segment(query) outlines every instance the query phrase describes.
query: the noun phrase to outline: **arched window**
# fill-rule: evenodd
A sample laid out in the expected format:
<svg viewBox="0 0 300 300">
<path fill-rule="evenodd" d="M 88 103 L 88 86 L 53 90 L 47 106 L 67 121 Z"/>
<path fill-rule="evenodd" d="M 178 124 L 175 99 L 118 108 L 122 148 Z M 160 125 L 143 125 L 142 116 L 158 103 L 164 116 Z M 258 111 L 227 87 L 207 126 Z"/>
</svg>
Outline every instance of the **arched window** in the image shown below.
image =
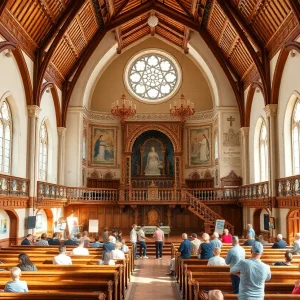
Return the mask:
<svg viewBox="0 0 300 300">
<path fill-rule="evenodd" d="M 260 165 L 260 181 L 267 181 L 268 179 L 268 143 L 267 128 L 265 122 L 263 121 L 260 132 L 259 141 L 259 145 Z"/>
<path fill-rule="evenodd" d="M 46 181 L 47 179 L 47 175 L 48 155 L 48 135 L 47 128 L 45 122 L 42 122 L 41 128 L 40 128 L 39 155 L 39 179 L 42 181 Z"/>
<path fill-rule="evenodd" d="M 86 130 L 84 130 L 83 134 L 82 149 L 82 157 L 85 161 L 86 157 Z"/>
<path fill-rule="evenodd" d="M 219 133 L 215 132 L 215 160 L 217 160 L 219 155 L 219 151 L 218 138 L 218 134 Z"/>
<path fill-rule="evenodd" d="M 5 101 L 3 101 L 0 108 L 0 171 L 5 173 L 9 173 L 10 172 L 11 164 L 11 160 L 12 138 L 12 122 L 10 110 L 8 103 Z"/>
<path fill-rule="evenodd" d="M 300 173 L 300 162 L 299 158 L 300 152 L 300 101 L 298 100 L 295 105 L 294 107 L 292 123 L 292 147 L 293 167 L 293 174 L 295 175 Z"/>
</svg>

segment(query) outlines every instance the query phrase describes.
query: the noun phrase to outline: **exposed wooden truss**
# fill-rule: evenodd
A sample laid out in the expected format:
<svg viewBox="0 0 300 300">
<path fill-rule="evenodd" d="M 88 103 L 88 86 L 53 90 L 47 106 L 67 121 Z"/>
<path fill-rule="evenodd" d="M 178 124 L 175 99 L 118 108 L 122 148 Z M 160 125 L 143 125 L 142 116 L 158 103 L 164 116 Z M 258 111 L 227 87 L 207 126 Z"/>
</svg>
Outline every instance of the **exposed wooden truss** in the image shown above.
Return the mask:
<svg viewBox="0 0 300 300">
<path fill-rule="evenodd" d="M 130 44 L 147 35 L 159 35 L 182 49 L 187 54 L 190 35 L 199 33 L 209 46 L 222 67 L 231 84 L 236 96 L 241 114 L 243 114 L 243 81 L 248 83 L 249 73 L 257 72 L 262 85 L 266 103 L 270 102 L 269 52 L 273 44 L 278 47 L 279 34 L 283 35 L 283 26 L 287 23 L 288 34 L 292 33 L 295 28 L 299 27 L 299 13 L 300 5 L 298 0 L 189 0 L 28 0 L 24 1 L 16 0 L 3 0 L 0 5 L 0 33 L 8 40 L 19 44 L 30 57 L 35 60 L 33 102 L 39 104 L 42 88 L 42 83 L 45 78 L 53 81 L 64 90 L 64 116 L 75 83 L 88 59 L 107 31 L 114 30 L 118 46 L 116 50 L 119 53 Z M 154 13 L 160 21 L 156 27 L 150 28 L 147 22 L 148 17 Z"/>
</svg>

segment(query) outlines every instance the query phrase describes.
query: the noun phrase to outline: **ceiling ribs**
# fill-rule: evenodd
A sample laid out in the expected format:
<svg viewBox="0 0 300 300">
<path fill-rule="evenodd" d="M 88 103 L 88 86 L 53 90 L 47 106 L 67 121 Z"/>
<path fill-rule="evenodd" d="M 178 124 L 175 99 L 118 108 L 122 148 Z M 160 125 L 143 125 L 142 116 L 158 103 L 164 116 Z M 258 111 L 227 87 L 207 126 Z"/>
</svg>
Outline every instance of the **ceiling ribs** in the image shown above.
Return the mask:
<svg viewBox="0 0 300 300">
<path fill-rule="evenodd" d="M 298 21 L 299 24 L 300 22 L 300 4 L 298 0 L 288 0 L 291 7 Z"/>
<path fill-rule="evenodd" d="M 117 41 L 118 45 L 117 48 L 116 52 L 117 50 L 117 54 L 121 54 L 123 46 L 122 36 L 120 28 L 121 27 L 117 27 L 115 30 L 115 37 Z"/>
<path fill-rule="evenodd" d="M 83 25 L 79 16 L 77 14 L 76 19 L 82 33 L 82 35 L 84 39 L 86 46 L 88 43 L 88 37 L 86 35 Z"/>
<path fill-rule="evenodd" d="M 6 6 L 10 0 L 2 0 L 0 4 L 0 17 L 1 15 L 4 10 Z"/>
</svg>

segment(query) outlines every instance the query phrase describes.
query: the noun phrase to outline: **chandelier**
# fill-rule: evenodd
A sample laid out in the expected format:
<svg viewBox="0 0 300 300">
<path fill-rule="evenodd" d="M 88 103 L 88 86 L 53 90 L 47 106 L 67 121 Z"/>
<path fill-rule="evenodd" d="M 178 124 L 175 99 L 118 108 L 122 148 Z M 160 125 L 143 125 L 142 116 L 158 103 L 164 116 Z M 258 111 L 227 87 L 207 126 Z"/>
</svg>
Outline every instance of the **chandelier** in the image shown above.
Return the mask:
<svg viewBox="0 0 300 300">
<path fill-rule="evenodd" d="M 112 103 L 111 106 L 111 111 L 112 115 L 119 117 L 121 121 L 121 123 L 124 123 L 129 117 L 133 117 L 136 113 L 136 104 L 132 104 L 132 101 L 130 100 L 126 100 L 126 96 L 123 94 L 121 97 L 120 101 L 118 100 Z"/>
<path fill-rule="evenodd" d="M 174 100 L 173 106 L 173 108 L 171 103 L 170 105 L 170 114 L 180 119 L 181 122 L 184 122 L 184 119 L 187 117 L 191 116 L 195 113 L 194 104 L 194 103 L 189 100 L 186 100 L 183 94 L 182 93 L 179 99 L 180 100 Z"/>
</svg>

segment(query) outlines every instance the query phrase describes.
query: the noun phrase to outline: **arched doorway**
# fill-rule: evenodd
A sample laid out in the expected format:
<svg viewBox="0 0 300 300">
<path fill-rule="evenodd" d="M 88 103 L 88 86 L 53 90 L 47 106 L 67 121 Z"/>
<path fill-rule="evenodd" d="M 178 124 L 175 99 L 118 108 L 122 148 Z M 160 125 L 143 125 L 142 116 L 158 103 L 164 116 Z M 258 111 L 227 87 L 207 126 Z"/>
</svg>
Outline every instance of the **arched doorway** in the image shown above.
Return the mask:
<svg viewBox="0 0 300 300">
<path fill-rule="evenodd" d="M 287 243 L 291 244 L 294 240 L 295 234 L 300 232 L 300 210 L 298 209 L 299 210 L 294 210 L 290 212 L 287 216 Z"/>
<path fill-rule="evenodd" d="M 43 209 L 39 209 L 36 213 L 37 216 L 40 213 L 38 212 L 44 211 L 46 215 L 47 219 L 47 234 L 48 234 L 52 235 L 53 233 L 53 213 L 51 209 L 46 209 L 47 208 Z"/>
<path fill-rule="evenodd" d="M 5 218 L 1 219 L 1 228 L 3 236 L 5 231 L 6 233 L 7 231 L 7 237 L 0 240 L 0 245 L 3 247 L 7 247 L 13 244 L 14 245 L 18 244 L 18 235 L 19 219 L 17 214 L 13 209 L 11 210 L 3 210 L 7 215 L 9 219 L 10 220 L 5 220 Z"/>
<path fill-rule="evenodd" d="M 270 213 L 268 209 L 263 209 L 259 208 L 261 209 L 256 209 L 253 214 L 253 227 L 257 236 L 260 235 L 264 235 L 265 238 L 267 238 L 269 232 L 266 230 L 260 228 L 265 228 L 260 225 L 263 224 L 264 220 L 264 216 L 262 216 L 262 213 L 270 215 Z"/>
</svg>

